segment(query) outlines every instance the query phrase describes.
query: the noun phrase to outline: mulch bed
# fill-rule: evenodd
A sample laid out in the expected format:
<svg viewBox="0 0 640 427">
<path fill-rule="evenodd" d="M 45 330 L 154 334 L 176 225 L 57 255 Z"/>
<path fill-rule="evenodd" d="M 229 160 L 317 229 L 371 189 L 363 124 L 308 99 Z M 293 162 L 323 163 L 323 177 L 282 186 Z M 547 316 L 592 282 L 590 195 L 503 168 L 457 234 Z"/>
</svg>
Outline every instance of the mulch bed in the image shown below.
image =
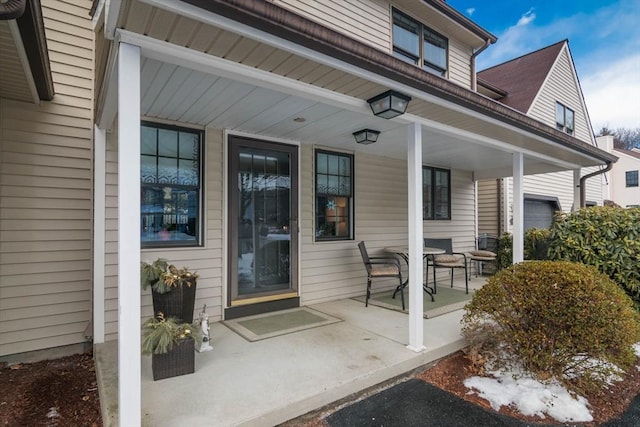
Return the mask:
<svg viewBox="0 0 640 427">
<path fill-rule="evenodd" d="M 488 402 L 474 393 L 470 393 L 463 383 L 466 378 L 474 375 L 470 361 L 466 358 L 462 352 L 457 352 L 441 360 L 434 366 L 417 375 L 417 378 L 432 384 L 470 402 L 481 406 L 489 410 L 493 410 Z M 640 393 L 640 371 L 633 367 L 622 381 L 614 383 L 608 390 L 583 396 L 588 400 L 594 421 L 590 423 L 581 423 L 585 426 L 597 426 L 607 421 L 620 416 L 629 405 L 634 397 Z M 499 413 L 533 423 L 550 422 L 549 418 L 545 419 L 538 417 L 528 417 L 523 415 L 514 408 L 502 406 Z"/>
<path fill-rule="evenodd" d="M 94 364 L 91 354 L 79 354 L 58 359 L 31 363 L 0 366 L 0 426 L 50 426 L 54 427 L 73 426 L 102 426 L 99 397 Z"/>
</svg>

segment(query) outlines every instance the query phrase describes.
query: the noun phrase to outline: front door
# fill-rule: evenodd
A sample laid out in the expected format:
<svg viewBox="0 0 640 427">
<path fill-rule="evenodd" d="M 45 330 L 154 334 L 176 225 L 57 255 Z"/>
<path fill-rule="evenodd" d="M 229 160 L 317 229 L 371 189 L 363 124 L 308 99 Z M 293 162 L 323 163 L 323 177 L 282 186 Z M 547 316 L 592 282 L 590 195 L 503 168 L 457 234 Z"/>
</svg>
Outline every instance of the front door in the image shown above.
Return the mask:
<svg viewBox="0 0 640 427">
<path fill-rule="evenodd" d="M 231 135 L 229 141 L 229 275 L 228 304 L 230 308 L 251 305 L 261 306 L 259 311 L 240 310 L 244 315 L 282 308 L 282 300 L 293 301 L 297 306 L 298 286 L 297 282 L 298 210 L 298 147 Z M 226 319 L 238 315 L 231 316 L 226 312 Z"/>
</svg>

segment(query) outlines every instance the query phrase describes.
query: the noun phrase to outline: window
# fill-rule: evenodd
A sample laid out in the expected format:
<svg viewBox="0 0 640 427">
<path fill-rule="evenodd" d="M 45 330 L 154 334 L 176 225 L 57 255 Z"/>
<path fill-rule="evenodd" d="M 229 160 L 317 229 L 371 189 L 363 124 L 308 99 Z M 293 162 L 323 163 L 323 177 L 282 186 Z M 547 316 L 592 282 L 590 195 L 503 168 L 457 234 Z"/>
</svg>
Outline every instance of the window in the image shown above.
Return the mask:
<svg viewBox="0 0 640 427">
<path fill-rule="evenodd" d="M 557 101 L 556 106 L 556 126 L 558 130 L 561 130 L 571 135 L 573 134 L 574 130 L 574 111 L 565 106 Z"/>
<path fill-rule="evenodd" d="M 423 167 L 423 220 L 451 220 L 450 177 L 450 170 L 428 167 Z"/>
<path fill-rule="evenodd" d="M 638 171 L 634 171 L 627 171 L 625 172 L 626 180 L 626 187 L 638 187 L 639 185 Z"/>
<path fill-rule="evenodd" d="M 445 76 L 447 69 L 447 61 L 448 41 L 446 38 L 404 14 L 394 9 L 393 12 L 393 53 L 396 57 L 413 64 L 420 66 L 428 72 L 441 76 Z"/>
<path fill-rule="evenodd" d="M 201 208 L 201 177 L 202 133 L 194 130 L 142 122 L 141 130 L 141 247 L 186 246 L 197 246 L 200 242 Z"/>
<path fill-rule="evenodd" d="M 316 241 L 339 240 L 353 240 L 353 155 L 317 150 L 315 154 L 315 231 Z"/>
</svg>

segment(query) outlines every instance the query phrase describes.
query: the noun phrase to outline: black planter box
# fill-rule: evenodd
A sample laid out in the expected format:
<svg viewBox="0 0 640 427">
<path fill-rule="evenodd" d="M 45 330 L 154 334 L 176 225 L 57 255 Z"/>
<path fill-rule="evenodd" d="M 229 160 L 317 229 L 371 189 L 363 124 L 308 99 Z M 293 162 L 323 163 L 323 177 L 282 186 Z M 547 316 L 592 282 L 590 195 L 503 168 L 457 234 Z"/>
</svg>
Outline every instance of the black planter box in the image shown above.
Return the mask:
<svg viewBox="0 0 640 427">
<path fill-rule="evenodd" d="M 152 369 L 154 381 L 172 377 L 194 373 L 195 365 L 195 341 L 189 338 L 185 338 L 179 340 L 169 352 L 164 354 L 152 354 Z"/>
<path fill-rule="evenodd" d="M 179 287 L 172 288 L 170 292 L 162 294 L 152 291 L 153 306 L 155 315 L 162 311 L 165 318 L 174 317 L 185 323 L 192 323 L 194 310 L 196 286 L 196 279 L 191 279 L 191 286 L 184 285 Z"/>
</svg>

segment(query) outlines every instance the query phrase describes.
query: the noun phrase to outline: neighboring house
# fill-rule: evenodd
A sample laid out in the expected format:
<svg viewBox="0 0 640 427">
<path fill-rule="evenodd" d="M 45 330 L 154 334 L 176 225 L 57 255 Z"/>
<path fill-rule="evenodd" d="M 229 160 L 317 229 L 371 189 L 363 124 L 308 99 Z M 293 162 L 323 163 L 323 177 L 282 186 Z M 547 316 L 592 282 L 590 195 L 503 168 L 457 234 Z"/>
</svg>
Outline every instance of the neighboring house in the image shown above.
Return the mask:
<svg viewBox="0 0 640 427">
<path fill-rule="evenodd" d="M 475 56 L 497 39 L 441 0 L 405 1 L 194 0 L 94 1 L 91 22 L 83 8 L 51 0 L 43 10 L 57 96 L 39 105 L 2 99 L 2 308 L 11 313 L 16 303 L 33 317 L 51 315 L 54 307 L 72 338 L 46 340 L 33 333 L 49 324 L 15 321 L 5 353 L 81 342 L 93 298 L 93 324 L 88 332 L 96 343 L 117 339 L 120 361 L 140 353 L 140 318 L 152 315 L 151 296 L 139 289 L 140 261 L 161 257 L 199 272 L 196 306 L 205 305 L 212 321 L 363 295 L 367 278 L 356 244 L 363 239 L 373 255 L 389 245 L 409 245 L 410 277 L 423 276 L 422 237 L 450 237 L 457 252 L 475 248 L 477 231 L 476 181 L 513 177 L 514 261 L 522 261 L 524 175 L 604 166 L 617 159 L 590 142 L 584 108 L 563 99 L 575 112 L 575 135 L 558 129 L 545 113 L 527 114 L 476 92 Z M 124 425 L 140 421 L 140 365 L 122 362 L 119 367 L 119 419 Z M 421 298 L 409 310 L 409 347 L 419 352 L 423 347 Z M 408 109 L 405 114 L 373 116 L 372 107 L 384 106 L 376 97 L 391 90 Z M 353 133 L 363 129 L 380 132 L 375 144 L 356 144 Z M 86 288 L 89 271 L 93 272 L 93 293 Z M 571 60 L 564 45 L 556 57 Z M 413 281 L 412 292 L 422 293 L 420 282 Z M 11 138 L 33 134 L 31 138 L 14 142 Z M 6 287 L 17 297 L 6 298 Z M 90 130 L 95 121 L 92 150 Z"/>
<path fill-rule="evenodd" d="M 91 1 L 45 1 L 28 0 L 0 4 L 0 359 L 12 355 L 19 360 L 25 352 L 67 346 L 67 351 L 80 351 L 88 344 L 87 337 L 91 335 L 92 268 L 93 94 L 93 34 L 89 12 Z"/>
<path fill-rule="evenodd" d="M 552 45 L 487 69 L 478 73 L 478 88 L 479 92 L 591 145 L 596 146 L 591 125 L 567 39 Z M 547 228 L 551 225 L 555 211 L 568 212 L 575 208 L 574 175 L 572 170 L 560 172 L 528 175 L 524 179 L 524 216 L 525 230 L 532 227 Z M 496 235 L 512 230 L 512 212 L 513 194 L 511 177 L 497 180 L 478 181 L 478 232 Z M 586 205 L 603 205 L 602 187 L 603 175 L 596 175 L 586 181 Z M 580 170 L 581 177 L 593 172 L 599 168 L 587 168 Z"/>
<path fill-rule="evenodd" d="M 605 198 L 614 202 L 622 207 L 640 207 L 640 188 L 639 184 L 640 162 L 640 148 L 633 148 L 630 150 L 614 147 L 614 136 L 597 137 L 598 146 L 604 150 L 616 155 L 619 159 L 613 166 L 612 170 L 607 173 L 607 179 L 604 185 Z"/>
</svg>

